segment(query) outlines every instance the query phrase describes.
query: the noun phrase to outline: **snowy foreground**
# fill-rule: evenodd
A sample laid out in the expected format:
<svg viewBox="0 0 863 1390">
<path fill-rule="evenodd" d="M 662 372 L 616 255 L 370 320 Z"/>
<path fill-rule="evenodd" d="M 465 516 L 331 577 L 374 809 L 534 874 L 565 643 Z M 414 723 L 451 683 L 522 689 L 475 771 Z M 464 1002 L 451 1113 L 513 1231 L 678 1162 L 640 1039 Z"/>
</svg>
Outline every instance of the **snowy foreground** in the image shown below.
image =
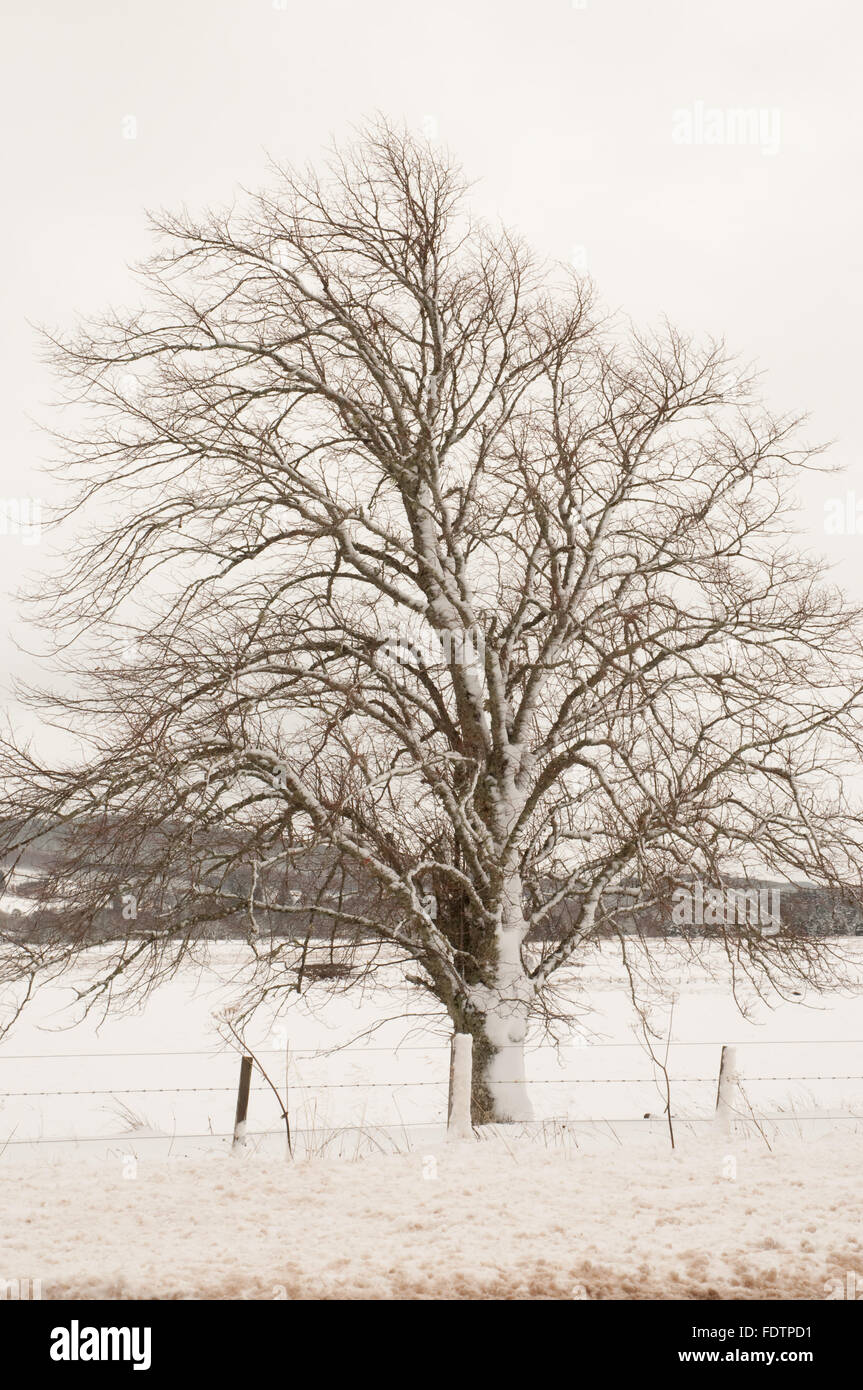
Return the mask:
<svg viewBox="0 0 863 1390">
<path fill-rule="evenodd" d="M 662 1144 L 550 1148 L 512 1139 L 437 1147 L 424 1154 L 288 1163 L 257 1157 L 141 1162 L 133 1173 L 121 1165 L 78 1160 L 0 1169 L 4 1215 L 0 1240 L 0 1269 L 41 1280 L 43 1298 L 205 1298 L 790 1299 L 841 1297 L 848 1286 L 863 1290 L 863 1188 L 863 1137 L 780 1140 L 770 1152 L 761 1139 L 686 1138 L 675 1153 Z"/>
<path fill-rule="evenodd" d="M 479 1142 L 445 1143 L 448 1026 L 394 978 L 363 994 L 292 1003 L 286 1015 L 258 1020 L 248 1039 L 288 1097 L 296 1157 L 288 1162 L 278 1104 L 256 1073 L 245 1148 L 230 1152 L 239 1057 L 220 1035 L 217 1020 L 237 980 L 237 948 L 220 944 L 206 970 L 181 972 L 129 1018 L 77 1020 L 66 985 L 47 990 L 0 1044 L 0 1281 L 39 1280 L 42 1298 L 309 1298 L 822 1299 L 863 1293 L 863 1003 L 858 982 L 831 996 L 803 995 L 769 1007 L 752 998 L 742 1019 L 722 972 L 681 960 L 670 945 L 659 947 L 667 997 L 657 1000 L 654 1021 L 667 1048 L 677 1148 L 670 1149 L 662 1081 L 637 1032 L 620 963 L 604 949 L 587 958 L 571 978 L 573 1023 L 556 1048 L 538 1036 L 530 1042 L 527 1073 L 538 1123 L 485 1131 Z M 715 1119 L 721 1045 L 734 1046 L 742 1087 L 731 1116 Z"/>
</svg>

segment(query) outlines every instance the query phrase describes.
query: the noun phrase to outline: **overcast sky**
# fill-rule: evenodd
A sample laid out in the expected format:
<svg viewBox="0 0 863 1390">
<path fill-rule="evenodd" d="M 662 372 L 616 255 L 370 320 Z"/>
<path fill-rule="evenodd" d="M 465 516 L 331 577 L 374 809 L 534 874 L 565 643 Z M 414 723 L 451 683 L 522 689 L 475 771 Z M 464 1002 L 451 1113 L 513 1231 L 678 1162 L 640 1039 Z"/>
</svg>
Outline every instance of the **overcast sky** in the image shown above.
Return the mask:
<svg viewBox="0 0 863 1390">
<path fill-rule="evenodd" d="M 848 467 L 843 479 L 819 478 L 807 487 L 801 518 L 808 542 L 838 562 L 840 577 L 863 598 L 858 536 L 824 534 L 824 502 L 854 491 L 863 505 L 859 436 L 863 242 L 861 216 L 860 16 L 852 0 L 723 0 L 575 0 L 469 0 L 413 5 L 384 0 L 300 4 L 293 0 L 4 0 L 2 21 L 4 158 L 3 473 L 0 500 L 45 494 L 37 469 L 48 447 L 28 417 L 42 413 L 53 389 L 27 320 L 68 327 L 77 314 L 135 298 L 126 267 L 149 250 L 144 209 L 227 201 L 238 187 L 263 181 L 267 150 L 284 160 L 314 160 L 329 139 L 376 110 L 441 139 L 477 181 L 475 204 L 483 214 L 514 224 L 543 254 L 587 265 L 603 301 L 648 325 L 664 313 L 686 331 L 726 336 L 730 346 L 765 369 L 767 399 L 777 409 L 812 412 L 811 436 L 836 441 L 832 456 Z M 10 599 L 24 571 L 40 564 L 46 547 L 12 526 L 0 539 L 0 588 L 9 596 L 0 649 L 7 674 L 31 669 L 8 635 L 26 636 Z"/>
</svg>

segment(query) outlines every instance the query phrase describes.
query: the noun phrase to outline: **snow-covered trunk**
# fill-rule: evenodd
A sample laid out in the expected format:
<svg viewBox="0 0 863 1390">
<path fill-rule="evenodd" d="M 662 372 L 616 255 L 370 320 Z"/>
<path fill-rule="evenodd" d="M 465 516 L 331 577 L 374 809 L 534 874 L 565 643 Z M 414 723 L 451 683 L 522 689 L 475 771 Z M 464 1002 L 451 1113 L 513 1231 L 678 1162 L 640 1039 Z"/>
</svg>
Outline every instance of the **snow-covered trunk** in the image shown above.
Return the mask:
<svg viewBox="0 0 863 1390">
<path fill-rule="evenodd" d="M 487 1046 L 483 1075 L 485 1086 L 492 1103 L 491 1119 L 495 1122 L 533 1120 L 533 1110 L 528 1093 L 525 1068 L 525 1043 L 527 1031 L 527 1010 L 516 1001 L 503 1000 L 486 1016 L 485 1027 Z"/>
<path fill-rule="evenodd" d="M 525 1070 L 525 1045 L 534 986 L 524 971 L 521 956 L 521 946 L 526 930 L 521 901 L 521 884 L 517 881 L 507 886 L 492 960 L 487 968 L 487 982 L 471 991 L 470 1006 L 464 1025 L 474 1038 L 472 1116 L 474 1124 L 481 1123 L 533 1120 Z"/>
</svg>

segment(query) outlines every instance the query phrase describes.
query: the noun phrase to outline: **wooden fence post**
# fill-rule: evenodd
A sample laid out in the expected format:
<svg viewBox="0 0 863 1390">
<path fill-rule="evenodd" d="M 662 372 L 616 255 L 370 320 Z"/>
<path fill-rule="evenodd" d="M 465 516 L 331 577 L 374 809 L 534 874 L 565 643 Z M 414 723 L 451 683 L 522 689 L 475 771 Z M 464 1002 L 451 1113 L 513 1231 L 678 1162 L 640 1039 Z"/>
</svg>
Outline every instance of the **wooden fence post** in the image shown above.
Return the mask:
<svg viewBox="0 0 863 1390">
<path fill-rule="evenodd" d="M 472 1035 L 463 1033 L 453 1033 L 451 1044 L 447 1134 L 447 1141 L 474 1139 L 471 1119 L 472 1047 Z"/>
<path fill-rule="evenodd" d="M 253 1061 L 252 1057 L 244 1055 L 241 1059 L 241 1064 L 233 1138 L 232 1151 L 239 1146 L 245 1146 L 246 1140 L 246 1126 Z"/>
</svg>

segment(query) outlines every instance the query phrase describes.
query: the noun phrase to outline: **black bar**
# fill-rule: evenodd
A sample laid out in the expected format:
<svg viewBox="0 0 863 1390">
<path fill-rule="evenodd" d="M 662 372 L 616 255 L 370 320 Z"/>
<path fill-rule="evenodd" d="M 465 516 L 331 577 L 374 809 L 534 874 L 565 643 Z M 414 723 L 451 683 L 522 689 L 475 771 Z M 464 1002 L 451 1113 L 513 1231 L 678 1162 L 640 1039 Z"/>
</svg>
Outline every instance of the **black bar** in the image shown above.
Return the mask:
<svg viewBox="0 0 863 1390">
<path fill-rule="evenodd" d="M 447 1322 L 469 1348 L 482 1348 L 484 1376 L 499 1357 L 504 1369 L 520 1348 L 533 1379 L 543 1375 L 545 1337 L 553 1337 L 558 1357 L 565 1356 L 574 1380 L 581 1379 L 591 1365 L 610 1375 L 665 1374 L 674 1367 L 690 1380 L 706 1366 L 731 1371 L 757 1366 L 767 1377 L 788 1367 L 823 1378 L 856 1363 L 861 1333 L 860 1312 L 846 1302 L 792 1301 L 486 1301 L 479 1307 L 467 1300 L 432 1300 L 390 1305 L 397 1300 L 364 1301 L 290 1300 L 283 1296 L 261 1301 L 0 1301 L 0 1327 L 6 1349 L 13 1345 L 21 1368 L 59 1379 L 133 1373 L 135 1350 L 141 1368 L 133 1383 L 154 1372 L 161 1382 L 165 1375 L 214 1375 L 216 1384 L 226 1384 L 234 1373 L 243 1381 L 255 1367 L 283 1365 L 296 1348 L 314 1348 L 330 1382 L 342 1363 L 347 1376 L 356 1373 L 357 1346 L 372 1345 L 395 1364 L 406 1337 L 414 1335 L 418 1347 L 438 1344 L 445 1359 Z M 130 1352 L 113 1359 L 88 1359 L 81 1352 L 102 1351 L 101 1328 L 118 1330 L 105 1338 L 106 1351 Z M 445 1376 L 448 1362 L 443 1359 L 437 1372 Z M 412 1379 L 409 1363 L 401 1371 Z"/>
</svg>

